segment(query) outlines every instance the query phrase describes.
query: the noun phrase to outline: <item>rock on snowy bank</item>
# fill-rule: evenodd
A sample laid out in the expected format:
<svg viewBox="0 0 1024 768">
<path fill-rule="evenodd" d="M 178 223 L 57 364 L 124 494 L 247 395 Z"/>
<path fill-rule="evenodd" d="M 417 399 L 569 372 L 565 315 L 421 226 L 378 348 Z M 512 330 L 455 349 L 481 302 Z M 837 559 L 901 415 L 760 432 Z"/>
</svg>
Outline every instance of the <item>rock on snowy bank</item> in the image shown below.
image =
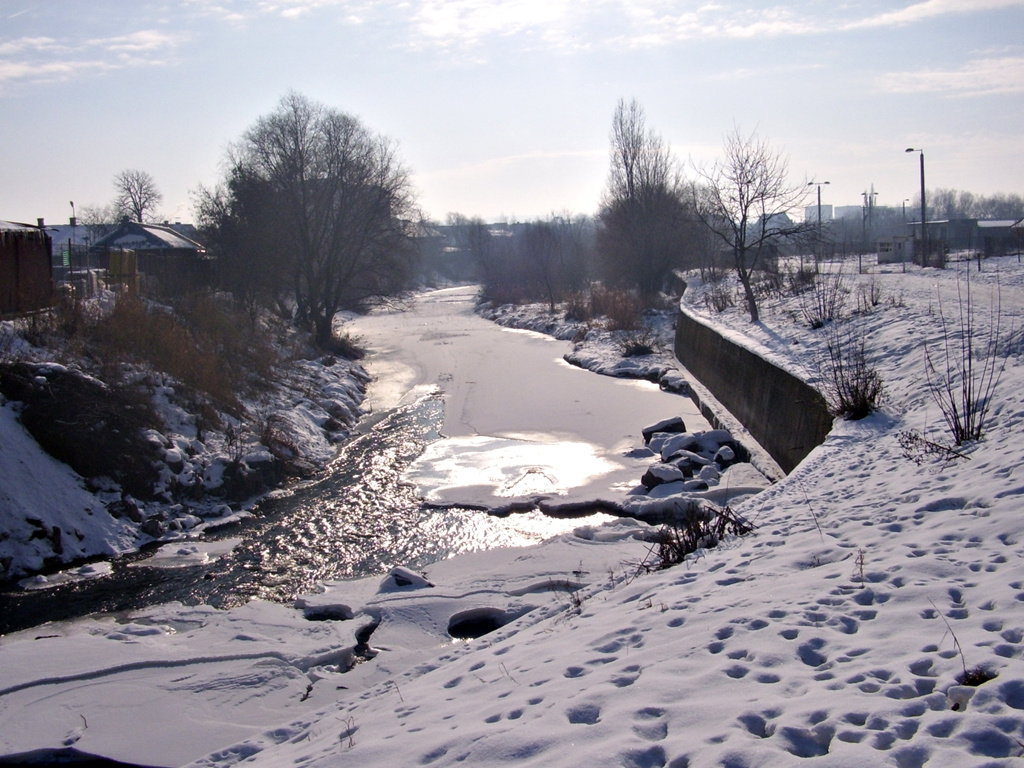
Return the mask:
<svg viewBox="0 0 1024 768">
<path fill-rule="evenodd" d="M 692 433 L 687 431 L 682 418 L 674 417 L 649 426 L 642 431 L 647 450 L 655 460 L 641 478 L 640 484 L 624 501 L 623 512 L 653 522 L 676 520 L 690 509 L 695 498 L 716 505 L 735 503 L 745 497 L 759 492 L 770 485 L 769 481 L 749 463 L 750 452 L 725 429 L 717 429 Z"/>
</svg>

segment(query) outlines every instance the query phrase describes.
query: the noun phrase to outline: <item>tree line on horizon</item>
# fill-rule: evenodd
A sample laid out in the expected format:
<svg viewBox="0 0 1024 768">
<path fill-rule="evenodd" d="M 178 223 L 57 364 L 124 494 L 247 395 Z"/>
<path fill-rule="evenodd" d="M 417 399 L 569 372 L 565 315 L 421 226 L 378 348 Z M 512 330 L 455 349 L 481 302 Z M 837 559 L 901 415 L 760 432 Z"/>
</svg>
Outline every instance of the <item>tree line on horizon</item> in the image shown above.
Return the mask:
<svg viewBox="0 0 1024 768">
<path fill-rule="evenodd" d="M 807 180 L 791 181 L 786 156 L 754 132 L 746 135 L 736 126 L 725 137 L 721 158 L 709 166 L 691 166 L 689 178 L 664 139 L 648 125 L 638 101 L 619 100 L 611 122 L 609 175 L 596 216 L 561 213 L 533 221 L 496 224 L 451 213 L 445 222 L 426 222 L 418 208 L 410 177 L 393 141 L 372 131 L 356 117 L 289 91 L 270 114 L 261 117 L 226 149 L 223 176 L 215 186 L 196 191 L 196 219 L 209 252 L 217 257 L 219 282 L 253 317 L 260 308 L 268 308 L 308 329 L 319 346 L 331 345 L 333 316 L 341 310 L 362 310 L 431 280 L 473 280 L 481 283 L 486 298 L 496 302 L 546 301 L 551 308 L 598 285 L 635 294 L 642 306 L 652 306 L 679 269 L 732 270 L 738 277 L 751 321 L 759 318 L 754 281 L 757 271 L 771 264 L 784 246 L 812 252 L 837 234 L 814 223 L 789 218 L 809 198 Z M 116 198 L 107 208 L 83 208 L 83 225 L 122 217 L 151 222 L 162 197 L 153 179 L 144 171 L 128 170 L 115 176 Z M 979 196 L 956 190 L 937 190 L 929 196 L 929 216 L 1024 216 L 1024 200 L 1018 195 Z"/>
</svg>

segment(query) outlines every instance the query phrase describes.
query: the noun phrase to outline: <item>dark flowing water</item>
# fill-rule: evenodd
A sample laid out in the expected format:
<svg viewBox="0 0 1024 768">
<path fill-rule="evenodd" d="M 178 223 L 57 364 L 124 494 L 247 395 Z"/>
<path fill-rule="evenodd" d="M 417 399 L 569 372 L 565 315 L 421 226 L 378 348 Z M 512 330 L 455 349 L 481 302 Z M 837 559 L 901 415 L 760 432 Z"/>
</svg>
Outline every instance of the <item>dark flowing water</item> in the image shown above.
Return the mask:
<svg viewBox="0 0 1024 768">
<path fill-rule="evenodd" d="M 202 565 L 171 568 L 146 566 L 151 550 L 115 560 L 111 576 L 34 591 L 11 590 L 0 592 L 0 634 L 93 613 L 126 611 L 171 601 L 228 608 L 255 598 L 286 602 L 326 581 L 380 574 L 397 564 L 418 568 L 458 553 L 500 546 L 533 543 L 579 525 L 581 521 L 552 520 L 535 511 L 499 519 L 486 513 L 462 509 L 432 510 L 422 506 L 413 489 L 399 482 L 403 471 L 437 435 L 443 419 L 443 405 L 437 398 L 428 398 L 377 417 L 345 446 L 322 479 L 297 488 L 289 495 L 264 501 L 256 508 L 254 517 L 208 533 L 207 539 L 241 539 L 229 555 Z"/>
</svg>

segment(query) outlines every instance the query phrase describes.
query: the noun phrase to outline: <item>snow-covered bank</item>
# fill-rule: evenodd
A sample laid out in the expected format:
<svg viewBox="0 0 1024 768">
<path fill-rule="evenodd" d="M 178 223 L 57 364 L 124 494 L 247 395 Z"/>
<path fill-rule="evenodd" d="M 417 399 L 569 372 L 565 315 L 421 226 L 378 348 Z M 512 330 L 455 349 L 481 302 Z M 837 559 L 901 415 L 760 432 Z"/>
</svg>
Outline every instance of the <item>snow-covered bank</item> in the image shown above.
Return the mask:
<svg viewBox="0 0 1024 768">
<path fill-rule="evenodd" d="M 633 522 L 587 529 L 535 548 L 487 552 L 433 565 L 424 576 L 433 586 L 404 578 L 335 584 L 296 607 L 256 604 L 228 613 L 168 606 L 130 617 L 96 619 L 8 636 L 0 647 L 0 742 L 8 752 L 63 745 L 152 765 L 175 765 L 192 744 L 198 765 L 327 766 L 339 765 L 697 766 L 919 766 L 1017 766 L 1024 749 L 1024 484 L 1021 480 L 1024 377 L 1019 336 L 1008 332 L 1001 347 L 1008 363 L 995 392 L 985 441 L 966 447 L 966 460 L 904 454 L 899 434 L 915 428 L 934 441 L 943 438 L 937 408 L 926 390 L 922 341 L 941 337 L 940 310 L 950 315 L 958 272 L 911 269 L 906 273 L 848 275 L 851 298 L 874 279 L 883 288 L 880 303 L 842 321 L 861 330 L 889 393 L 883 411 L 859 422 L 838 421 L 829 439 L 789 476 L 738 508 L 759 525 L 754 534 L 700 554 L 674 569 L 636 576 L 635 564 L 648 551 Z M 799 296 L 766 302 L 763 324 L 751 327 L 739 310 L 707 314 L 707 320 L 773 353 L 816 369 L 823 341 L 801 319 Z M 1000 269 L 1003 328 L 1013 332 L 1024 312 L 1024 273 L 1014 259 L 985 262 Z M 504 625 L 474 641 L 457 641 L 446 635 L 450 620 L 468 615 Z M 986 273 L 972 278 L 980 334 L 989 326 Z M 974 689 L 955 684 L 964 667 L 984 666 L 996 677 Z M 705 312 L 694 282 L 693 311 Z M 307 610 L 335 621 L 309 622 Z"/>
<path fill-rule="evenodd" d="M 331 356 L 282 357 L 273 387 L 239 406 L 246 410 L 247 424 L 232 413 L 211 413 L 209 405 L 198 405 L 167 377 L 140 371 L 138 385 L 145 388 L 159 423 L 147 430 L 135 456 L 153 480 L 144 496 L 105 476 L 85 478 L 47 454 L 19 421 L 26 404 L 0 397 L 0 579 L 22 576 L 88 558 L 126 553 L 152 541 L 183 539 L 246 514 L 254 502 L 272 486 L 283 484 L 289 474 L 312 472 L 330 460 L 359 417 L 368 376 L 358 364 Z M 57 399 L 88 384 L 102 394 L 110 391 L 108 386 L 81 371 L 75 360 L 53 361 L 53 350 L 28 346 L 14 322 L 0 323 L 0 362 L 20 361 L 15 372 L 40 399 Z M 113 451 L 103 433 L 77 445 L 81 453 Z M 69 572 L 35 578 L 33 584 L 59 583 L 80 574 L 77 568 Z"/>
</svg>

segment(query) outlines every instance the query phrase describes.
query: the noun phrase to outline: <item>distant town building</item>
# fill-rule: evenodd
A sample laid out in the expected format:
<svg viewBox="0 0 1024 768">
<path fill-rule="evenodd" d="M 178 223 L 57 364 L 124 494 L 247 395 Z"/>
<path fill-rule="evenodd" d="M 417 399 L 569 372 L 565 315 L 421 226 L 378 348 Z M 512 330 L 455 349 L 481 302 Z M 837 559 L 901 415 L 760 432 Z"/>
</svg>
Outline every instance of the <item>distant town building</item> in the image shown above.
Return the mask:
<svg viewBox="0 0 1024 768">
<path fill-rule="evenodd" d="M 808 223 L 818 223 L 818 205 L 810 205 L 805 207 L 805 212 L 804 221 Z M 822 222 L 830 222 L 833 218 L 833 206 L 824 204 L 820 208 Z"/>
<path fill-rule="evenodd" d="M 849 205 L 847 206 L 836 206 L 834 209 L 834 218 L 838 219 L 857 218 L 858 220 L 864 216 L 864 210 L 862 205 Z"/>
</svg>

